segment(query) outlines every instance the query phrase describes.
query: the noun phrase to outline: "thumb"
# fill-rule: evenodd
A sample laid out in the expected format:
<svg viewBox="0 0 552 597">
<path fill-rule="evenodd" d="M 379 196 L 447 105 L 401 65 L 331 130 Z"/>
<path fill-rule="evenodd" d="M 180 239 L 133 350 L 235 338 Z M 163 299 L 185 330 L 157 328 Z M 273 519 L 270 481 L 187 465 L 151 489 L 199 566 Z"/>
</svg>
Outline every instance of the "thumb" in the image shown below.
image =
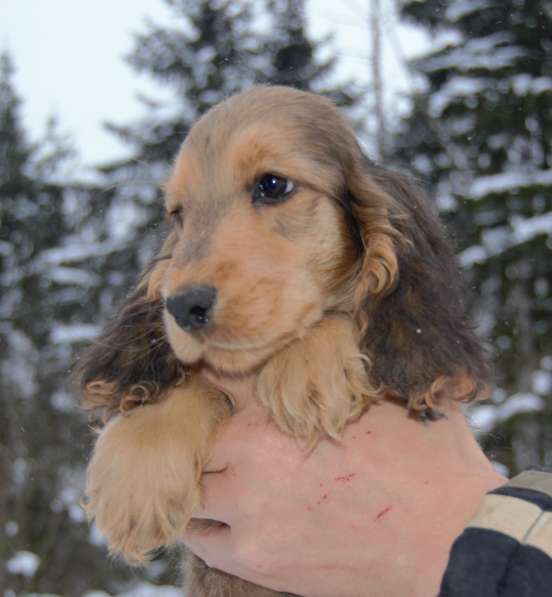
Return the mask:
<svg viewBox="0 0 552 597">
<path fill-rule="evenodd" d="M 204 367 L 201 371 L 201 375 L 207 382 L 220 391 L 228 396 L 232 403 L 234 411 L 242 410 L 245 406 L 255 402 L 256 376 L 254 374 L 230 376 L 226 375 L 221 375 L 214 371 Z"/>
<path fill-rule="evenodd" d="M 254 400 L 234 412 L 230 416 L 223 420 L 217 429 L 215 437 L 211 447 L 210 454 L 202 473 L 220 473 L 248 459 L 248 453 L 256 446 L 263 442 L 266 435 L 271 435 L 272 427 L 270 423 L 269 411 Z"/>
</svg>

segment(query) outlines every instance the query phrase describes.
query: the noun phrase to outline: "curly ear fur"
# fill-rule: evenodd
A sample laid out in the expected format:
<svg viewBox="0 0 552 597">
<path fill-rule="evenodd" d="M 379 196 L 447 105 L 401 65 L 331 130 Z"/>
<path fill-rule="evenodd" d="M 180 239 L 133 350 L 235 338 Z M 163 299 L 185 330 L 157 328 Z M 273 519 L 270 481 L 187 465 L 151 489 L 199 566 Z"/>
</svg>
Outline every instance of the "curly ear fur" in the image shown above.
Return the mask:
<svg viewBox="0 0 552 597">
<path fill-rule="evenodd" d="M 393 226 L 392 219 L 400 218 L 400 209 L 392 199 L 368 177 L 356 175 L 349 178 L 349 203 L 359 229 L 359 235 L 363 248 L 363 252 L 353 297 L 353 308 L 358 320 L 360 330 L 363 335 L 368 324 L 363 305 L 370 296 L 372 300 L 383 297 L 393 289 L 398 281 L 399 271 L 396 247 L 405 240 L 398 229 Z"/>
<path fill-rule="evenodd" d="M 136 406 L 161 399 L 169 389 L 182 381 L 188 371 L 176 358 L 167 340 L 162 320 L 163 305 L 158 286 L 174 243 L 173 235 L 169 235 L 156 259 L 146 268 L 136 289 L 130 293 L 117 314 L 90 348 L 81 357 L 75 374 L 82 391 L 84 407 L 89 409 L 102 408 L 107 419 L 116 413 L 129 410 Z"/>
<path fill-rule="evenodd" d="M 482 347 L 466 315 L 461 277 L 443 227 L 433 212 L 429 202 L 415 183 L 403 175 L 385 170 L 362 157 L 354 163 L 348 182 L 352 208 L 365 246 L 365 251 L 354 301 L 362 336 L 361 347 L 372 363 L 370 374 L 374 385 L 382 384 L 387 394 L 403 401 L 414 411 L 430 409 L 446 396 L 462 401 L 470 401 L 481 397 L 488 386 L 490 372 L 484 358 Z"/>
</svg>

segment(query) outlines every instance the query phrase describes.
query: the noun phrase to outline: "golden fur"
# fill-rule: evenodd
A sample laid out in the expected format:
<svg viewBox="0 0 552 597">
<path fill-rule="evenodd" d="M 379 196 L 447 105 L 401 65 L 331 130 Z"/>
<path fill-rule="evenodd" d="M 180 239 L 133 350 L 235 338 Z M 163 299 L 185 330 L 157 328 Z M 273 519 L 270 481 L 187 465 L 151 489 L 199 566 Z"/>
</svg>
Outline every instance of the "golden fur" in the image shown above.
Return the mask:
<svg viewBox="0 0 552 597">
<path fill-rule="evenodd" d="M 230 376 L 256 372 L 258 398 L 280 430 L 293 435 L 309 450 L 323 436 L 338 441 L 346 424 L 361 415 L 372 402 L 387 398 L 400 400 L 411 410 L 431 415 L 442 399 L 471 400 L 483 394 L 487 373 L 479 345 L 464 315 L 456 267 L 440 226 L 420 191 L 406 178 L 378 167 L 363 156 L 349 125 L 330 102 L 321 97 L 283 87 L 258 87 L 228 99 L 204 114 L 185 139 L 165 189 L 167 211 L 174 224 L 158 255 L 112 324 L 83 361 L 81 378 L 88 406 L 102 407 L 110 420 L 99 435 L 88 471 L 87 510 L 108 540 L 111 552 L 140 565 L 157 548 L 174 545 L 201 501 L 200 477 L 217 424 L 231 412 L 227 399 L 205 383 L 197 372 L 204 366 Z M 164 307 L 166 300 L 189 286 L 208 285 L 218 289 L 213 325 L 193 332 L 182 328 Z M 270 595 L 268 591 L 212 570 L 191 557 L 187 579 L 188 596 Z M 289 199 L 274 205 L 254 205 L 250 197 L 255 183 L 268 172 L 293 180 L 296 190 Z"/>
</svg>

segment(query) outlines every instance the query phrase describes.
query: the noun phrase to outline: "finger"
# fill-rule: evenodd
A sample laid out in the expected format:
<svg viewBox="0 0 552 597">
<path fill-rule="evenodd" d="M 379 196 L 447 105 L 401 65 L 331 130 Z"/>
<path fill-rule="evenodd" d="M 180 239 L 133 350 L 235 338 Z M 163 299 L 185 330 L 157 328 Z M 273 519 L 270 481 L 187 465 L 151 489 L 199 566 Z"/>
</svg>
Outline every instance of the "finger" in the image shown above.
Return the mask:
<svg viewBox="0 0 552 597">
<path fill-rule="evenodd" d="M 253 401 L 255 397 L 255 391 L 256 377 L 253 375 L 243 375 L 229 376 L 221 375 L 204 365 L 201 371 L 201 375 L 212 385 L 220 391 L 228 396 L 233 405 L 235 410 L 239 410 L 249 403 Z"/>
<path fill-rule="evenodd" d="M 216 431 L 216 435 L 210 447 L 210 451 L 207 459 L 203 467 L 203 477 L 210 474 L 217 475 L 224 475 L 227 471 L 230 465 L 235 450 L 232 442 L 232 438 L 228 433 L 228 427 L 236 425 L 233 415 L 220 423 Z"/>
<path fill-rule="evenodd" d="M 247 433 L 246 429 L 247 423 L 244 419 L 244 411 L 233 414 L 220 423 L 216 431 L 216 435 L 212 444 L 208 458 L 203 467 L 203 473 L 222 473 L 226 472 L 231 462 L 239 461 L 238 453 L 240 448 L 240 445 Z"/>
<path fill-rule="evenodd" d="M 223 569 L 224 563 L 224 554 L 231 553 L 231 530 L 229 526 L 212 521 L 210 524 L 205 522 L 192 519 L 182 538 L 184 545 L 205 562 L 208 566 Z"/>
<path fill-rule="evenodd" d="M 217 472 L 213 473 L 203 473 L 201 481 L 201 507 L 193 511 L 193 517 L 202 520 L 213 520 L 221 523 L 230 524 L 233 510 L 228 495 L 232 495 L 229 480 L 225 476 L 225 472 Z"/>
</svg>

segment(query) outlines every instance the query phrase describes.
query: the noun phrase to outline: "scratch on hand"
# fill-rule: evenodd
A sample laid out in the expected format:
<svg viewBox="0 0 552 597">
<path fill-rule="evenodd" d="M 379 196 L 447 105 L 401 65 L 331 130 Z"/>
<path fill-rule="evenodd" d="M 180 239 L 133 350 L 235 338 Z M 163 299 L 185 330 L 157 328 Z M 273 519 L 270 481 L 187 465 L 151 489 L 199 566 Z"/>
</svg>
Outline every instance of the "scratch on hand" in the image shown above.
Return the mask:
<svg viewBox="0 0 552 597">
<path fill-rule="evenodd" d="M 393 506 L 389 505 L 380 512 L 377 515 L 374 520 L 375 521 L 379 520 L 380 519 L 390 511 L 392 507 Z"/>
<path fill-rule="evenodd" d="M 357 473 L 351 473 L 346 475 L 335 477 L 335 481 L 346 484 L 347 483 L 348 483 L 355 477 Z"/>
</svg>

